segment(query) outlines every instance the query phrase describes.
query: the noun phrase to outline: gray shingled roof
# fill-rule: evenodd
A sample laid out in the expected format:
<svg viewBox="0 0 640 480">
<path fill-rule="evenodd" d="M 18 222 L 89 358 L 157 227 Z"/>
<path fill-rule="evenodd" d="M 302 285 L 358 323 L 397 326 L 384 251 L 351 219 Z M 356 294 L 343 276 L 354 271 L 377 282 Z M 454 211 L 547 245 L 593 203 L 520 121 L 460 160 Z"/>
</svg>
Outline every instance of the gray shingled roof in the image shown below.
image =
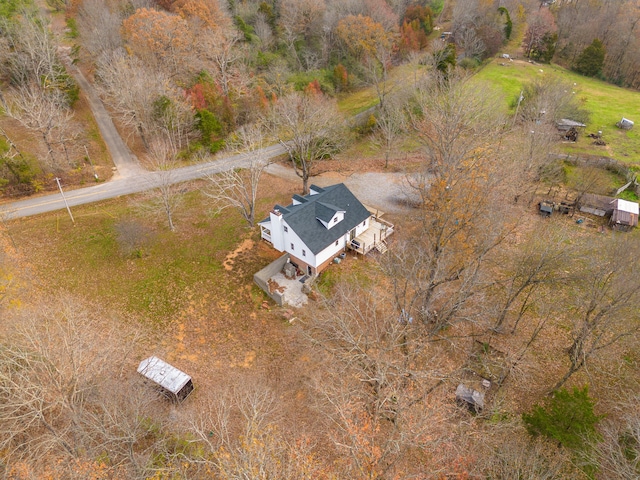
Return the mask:
<svg viewBox="0 0 640 480">
<path fill-rule="evenodd" d="M 344 210 L 340 208 L 330 204 L 323 202 L 316 202 L 316 217 L 326 223 L 329 223 L 331 219 L 335 216 L 336 213 Z"/>
<path fill-rule="evenodd" d="M 279 207 L 285 221 L 313 253 L 317 254 L 368 218 L 371 214 L 343 183 L 322 188 L 311 185 L 311 190 L 320 192 L 314 195 L 308 195 L 303 198 L 307 201 L 297 205 L 290 205 L 284 208 Z M 327 223 L 337 211 L 345 211 L 344 219 L 328 229 L 317 219 L 320 218 Z"/>
</svg>

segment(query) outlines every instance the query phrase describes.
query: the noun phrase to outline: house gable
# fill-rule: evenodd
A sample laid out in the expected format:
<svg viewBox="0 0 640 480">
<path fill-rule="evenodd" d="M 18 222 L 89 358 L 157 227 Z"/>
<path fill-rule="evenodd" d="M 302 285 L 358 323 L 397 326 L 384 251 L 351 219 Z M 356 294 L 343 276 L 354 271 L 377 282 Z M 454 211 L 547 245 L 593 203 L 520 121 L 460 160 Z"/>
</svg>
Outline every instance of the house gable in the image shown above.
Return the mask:
<svg viewBox="0 0 640 480">
<path fill-rule="evenodd" d="M 318 201 L 320 202 L 316 202 L 316 206 L 315 210 L 316 218 L 325 228 L 330 229 L 338 223 L 344 219 L 345 211 L 336 206 L 325 203 Z"/>
</svg>

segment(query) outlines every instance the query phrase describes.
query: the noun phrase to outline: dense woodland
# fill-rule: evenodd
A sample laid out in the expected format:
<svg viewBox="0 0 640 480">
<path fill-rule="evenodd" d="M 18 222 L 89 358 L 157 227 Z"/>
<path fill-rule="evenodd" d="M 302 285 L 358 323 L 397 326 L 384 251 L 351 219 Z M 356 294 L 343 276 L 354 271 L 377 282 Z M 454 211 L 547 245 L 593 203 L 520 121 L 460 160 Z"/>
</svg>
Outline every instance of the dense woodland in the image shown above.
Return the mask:
<svg viewBox="0 0 640 480">
<path fill-rule="evenodd" d="M 55 39 L 41 12 L 28 0 L 5 2 L 1 33 L 4 120 L 0 146 L 2 157 L 1 174 L 4 193 L 14 196 L 42 190 L 52 174 L 79 172 L 92 160 L 86 147 L 96 143 L 74 108 L 79 88 L 65 66 L 73 62 L 90 74 L 130 142 L 142 142 L 144 154 L 153 153 L 152 143 L 168 143 L 174 156 L 199 158 L 218 151 L 239 127 L 262 119 L 272 138 L 287 135 L 282 108 L 301 94 L 317 94 L 316 109 L 332 110 L 335 97 L 369 86 L 376 89 L 380 115 L 371 118 L 369 128 L 388 136 L 381 125 L 392 114 L 385 108 L 385 98 L 402 90 L 390 77 L 390 70 L 404 64 L 433 65 L 442 72 L 456 64 L 470 72 L 516 36 L 523 38 L 523 54 L 536 61 L 561 63 L 589 76 L 599 76 L 617 84 L 638 87 L 638 56 L 637 5 L 633 2 L 556 2 L 549 6 L 535 2 L 426 1 L 420 2 L 376 0 L 322 1 L 142 1 L 49 1 L 48 5 L 64 12 L 68 29 L 57 31 L 67 39 Z M 63 40 L 68 48 L 58 51 L 58 40 Z"/>
<path fill-rule="evenodd" d="M 151 328 L 130 312 L 82 295 L 82 289 L 63 292 L 50 287 L 4 228 L 0 296 L 0 476 L 13 479 L 57 478 L 386 479 L 634 479 L 640 476 L 639 346 L 640 280 L 634 265 L 640 250 L 637 234 L 569 230 L 570 219 L 539 221 L 529 206 L 541 189 L 560 186 L 567 167 L 548 154 L 559 151 L 555 120 L 566 117 L 587 121 L 589 114 L 560 81 L 527 84 L 515 110 L 507 112 L 489 86 L 481 91 L 471 82 L 474 69 L 520 39 L 522 55 L 538 62 L 557 62 L 580 73 L 634 88 L 640 87 L 640 13 L 637 1 L 455 0 L 48 0 L 39 6 L 28 0 L 11 0 L 0 5 L 0 186 L 6 196 L 26 195 L 43 189 L 49 177 L 85 170 L 93 138 L 76 112 L 82 96 L 72 72 L 76 65 L 90 78 L 127 141 L 149 169 L 165 171 L 171 166 L 213 158 L 216 153 L 249 152 L 252 159 L 247 169 L 209 178 L 202 197 L 220 206 L 234 206 L 242 223 L 255 224 L 260 179 L 267 162 L 259 148 L 280 141 L 305 193 L 322 162 L 357 144 L 375 145 L 386 170 L 408 150 L 416 160 L 406 165 L 406 192 L 410 204 L 387 254 L 363 263 L 358 271 L 323 284 L 311 306 L 297 312 L 298 323 L 271 325 L 303 360 L 295 364 L 298 382 L 275 381 L 272 371 L 250 374 L 231 370 L 214 391 L 197 390 L 182 406 L 170 406 L 131 373 Z M 486 409 L 474 412 L 452 400 L 458 383 L 476 385 L 480 375 L 491 380 Z M 375 91 L 375 107 L 356 120 L 341 113 L 337 100 L 368 87 Z M 130 262 L 139 253 L 143 227 L 121 221 L 115 236 Z M 577 195 L 598 187 L 597 166 L 577 172 Z M 185 191 L 167 191 L 159 197 L 174 231 L 170 204 Z M 50 29 L 47 15 L 64 19 L 64 29 Z M 412 74 L 393 76 L 402 67 Z"/>
</svg>

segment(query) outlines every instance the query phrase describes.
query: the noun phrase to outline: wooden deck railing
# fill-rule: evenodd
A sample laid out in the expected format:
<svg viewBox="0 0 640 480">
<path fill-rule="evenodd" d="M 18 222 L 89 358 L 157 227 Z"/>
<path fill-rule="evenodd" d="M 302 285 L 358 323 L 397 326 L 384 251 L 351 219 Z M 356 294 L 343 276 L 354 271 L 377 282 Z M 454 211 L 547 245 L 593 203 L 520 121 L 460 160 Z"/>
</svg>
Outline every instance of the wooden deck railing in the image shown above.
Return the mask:
<svg viewBox="0 0 640 480">
<path fill-rule="evenodd" d="M 367 231 L 368 232 L 372 230 L 377 230 L 377 233 L 373 233 L 373 240 L 369 242 L 366 242 L 361 239 L 354 239 L 361 245 L 358 247 L 353 246 L 353 241 L 349 243 L 349 248 L 361 254 L 365 255 L 378 246 L 385 243 L 386 239 L 394 232 L 394 225 L 378 218 L 373 217 L 372 223 Z"/>
</svg>

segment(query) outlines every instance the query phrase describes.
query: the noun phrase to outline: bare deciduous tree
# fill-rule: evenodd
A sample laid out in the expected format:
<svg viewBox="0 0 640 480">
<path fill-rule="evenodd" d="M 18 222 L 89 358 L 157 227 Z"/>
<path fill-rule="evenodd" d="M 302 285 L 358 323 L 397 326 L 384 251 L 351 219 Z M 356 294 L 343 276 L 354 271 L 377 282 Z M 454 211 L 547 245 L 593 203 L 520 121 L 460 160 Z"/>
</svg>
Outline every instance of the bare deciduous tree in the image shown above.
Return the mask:
<svg viewBox="0 0 640 480">
<path fill-rule="evenodd" d="M 552 153 L 553 148 L 560 138 L 555 125 L 542 124 L 534 121 L 522 122 L 508 146 L 511 151 L 504 166 L 505 171 L 509 176 L 512 187 L 514 203 L 518 203 L 521 198 L 527 198 L 527 194 L 533 195 L 541 180 L 553 184 L 560 182 L 562 178 L 562 165 Z"/>
<path fill-rule="evenodd" d="M 63 94 L 56 90 L 48 92 L 34 84 L 20 88 L 13 96 L 10 107 L 7 113 L 18 121 L 26 128 L 40 135 L 47 149 L 48 164 L 50 168 L 59 169 L 61 165 L 56 153 L 55 144 L 61 145 L 66 154 L 67 133 L 69 129 L 69 124 L 73 116 L 73 111 L 68 109 Z"/>
<path fill-rule="evenodd" d="M 102 404 L 104 397 L 96 394 L 110 378 L 120 378 L 120 369 L 129 357 L 132 344 L 125 341 L 125 332 L 117 323 L 105 324 L 102 313 L 94 308 L 90 310 L 70 296 L 62 295 L 57 300 L 45 299 L 31 309 L 4 315 L 4 333 L 0 346 L 0 445 L 9 463 L 23 459 L 33 464 L 55 458 L 78 459 L 89 450 L 97 454 L 103 439 L 86 429 L 86 415 Z M 125 404 L 120 404 L 118 408 L 123 409 Z"/>
<path fill-rule="evenodd" d="M 482 266 L 491 251 L 504 240 L 511 227 L 508 215 L 500 209 L 500 196 L 505 186 L 505 176 L 501 174 L 499 159 L 501 155 L 497 142 L 501 135 L 503 122 L 498 114 L 499 110 L 489 95 L 478 95 L 464 80 L 451 71 L 447 78 L 438 77 L 419 94 L 420 115 L 414 119 L 414 125 L 424 144 L 423 163 L 418 173 L 407 178 L 419 208 L 420 231 L 400 247 L 395 247 L 383 266 L 393 284 L 398 308 L 403 309 L 416 319 L 432 326 L 431 333 L 435 334 L 453 321 L 466 318 L 464 312 L 468 301 L 478 293 L 478 286 L 482 281 Z"/>
<path fill-rule="evenodd" d="M 311 480 L 321 477 L 322 466 L 311 452 L 311 444 L 305 439 L 293 439 L 285 434 L 281 425 L 277 397 L 273 391 L 256 380 L 242 379 L 232 387 L 225 390 L 189 421 L 189 431 L 193 433 L 208 454 L 204 459 L 205 464 L 209 466 L 208 472 L 214 471 L 217 479 L 232 480 L 244 478 L 256 478 L 260 479 L 275 478 L 286 480 Z M 193 464 L 197 465 L 203 463 L 201 458 L 193 458 Z"/>
<path fill-rule="evenodd" d="M 531 440 L 526 438 L 522 426 L 509 423 L 494 430 L 491 441 L 486 442 L 475 451 L 478 461 L 478 470 L 483 477 L 510 480 L 560 480 L 566 478 L 588 478 L 577 468 L 567 467 L 570 463 L 569 454 L 540 439 Z M 471 446 L 471 450 L 476 450 L 475 446 Z"/>
<path fill-rule="evenodd" d="M 622 339 L 635 333 L 640 327 L 640 312 L 637 307 L 640 300 L 640 279 L 634 270 L 634 263 L 627 260 L 640 254 L 639 246 L 631 237 L 615 237 L 609 242 L 590 240 L 589 248 L 583 246 L 583 258 L 574 263 L 575 280 L 574 293 L 571 297 L 571 344 L 567 350 L 570 365 L 566 373 L 554 386 L 554 391 L 562 387 L 572 375 L 584 367 L 591 358 Z"/>
<path fill-rule="evenodd" d="M 376 129 L 373 140 L 384 149 L 385 159 L 385 168 L 388 168 L 389 158 L 391 153 L 406 132 L 408 124 L 405 109 L 404 99 L 399 96 L 394 98 L 389 98 L 379 110 L 376 119 Z"/>
<path fill-rule="evenodd" d="M 638 408 L 640 404 L 637 393 L 630 395 L 617 405 L 614 418 L 604 420 L 600 426 L 602 436 L 587 456 L 588 461 L 597 466 L 600 474 L 611 480 L 632 480 L 638 477 L 640 470 L 640 412 Z"/>
<path fill-rule="evenodd" d="M 576 121 L 587 122 L 590 114 L 581 106 L 575 96 L 570 93 L 574 86 L 561 81 L 546 78 L 542 80 L 537 80 L 524 86 L 518 110 L 518 120 L 526 124 L 544 124 L 554 127 L 556 122 L 563 118 L 571 119 Z"/>
<path fill-rule="evenodd" d="M 564 266 L 570 259 L 570 255 L 566 247 L 565 236 L 556 224 L 545 224 L 529 234 L 529 238 L 522 244 L 518 245 L 515 251 L 505 250 L 499 252 L 497 263 L 505 267 L 503 275 L 496 283 L 501 289 L 500 306 L 493 329 L 500 330 L 511 313 L 514 317 L 511 332 L 514 333 L 523 317 L 531 307 L 537 292 L 543 287 L 548 286 L 567 278 L 563 272 Z"/>
<path fill-rule="evenodd" d="M 151 230 L 139 221 L 132 218 L 124 218 L 115 223 L 114 228 L 119 246 L 125 255 L 130 256 L 141 256 L 143 247 L 148 243 L 151 236 Z"/>
<path fill-rule="evenodd" d="M 406 312 L 398 311 L 380 283 L 369 284 L 365 287 L 350 279 L 337 285 L 331 297 L 305 326 L 305 332 L 312 343 L 325 358 L 321 377 L 316 385 L 322 396 L 321 407 L 330 419 L 329 432 L 336 446 L 350 460 L 342 474 L 363 478 L 406 478 L 417 473 L 418 465 L 428 464 L 431 472 L 455 463 L 443 447 L 455 435 L 452 429 L 442 428 L 453 410 L 439 400 L 435 390 L 452 372 L 451 366 L 443 363 L 437 343 L 430 343 L 424 333 L 424 326 L 409 316 Z"/>
<path fill-rule="evenodd" d="M 229 96 L 231 89 L 232 79 L 237 76 L 235 68 L 243 56 L 243 50 L 240 46 L 240 36 L 238 32 L 233 31 L 229 32 L 218 32 L 212 44 L 213 47 L 210 54 L 213 60 L 224 95 Z"/>
<path fill-rule="evenodd" d="M 150 153 L 146 159 L 152 170 L 149 174 L 148 181 L 152 189 L 147 193 L 148 203 L 140 205 L 143 210 L 147 210 L 153 213 L 162 213 L 166 218 L 170 230 L 175 231 L 174 215 L 176 210 L 181 202 L 184 185 L 176 183 L 173 170 L 177 167 L 177 151 L 173 145 L 165 139 L 155 138 L 150 145 Z"/>
<path fill-rule="evenodd" d="M 237 169 L 229 170 L 216 174 L 207 176 L 211 187 L 204 193 L 214 200 L 218 211 L 228 207 L 237 209 L 252 229 L 255 223 L 255 211 L 260 178 L 264 170 L 270 164 L 270 159 L 264 150 L 266 146 L 262 127 L 257 124 L 240 128 L 228 145 L 236 152 L 243 157 L 243 166 Z"/>
<path fill-rule="evenodd" d="M 256 34 L 260 40 L 261 46 L 262 49 L 267 50 L 271 47 L 274 41 L 274 37 L 273 32 L 263 13 L 259 13 L 256 20 L 254 27 Z"/>
<path fill-rule="evenodd" d="M 279 23 L 282 30 L 283 39 L 291 55 L 296 61 L 301 69 L 303 65 L 296 46 L 296 42 L 301 38 L 309 38 L 312 34 L 313 28 L 317 27 L 322 24 L 321 19 L 325 9 L 325 0 L 283 0 L 280 5 L 280 16 Z"/>
<path fill-rule="evenodd" d="M 307 194 L 309 190 L 309 179 L 316 174 L 317 163 L 321 160 L 330 157 L 341 149 L 346 144 L 346 129 L 345 123 L 334 101 L 327 98 L 320 94 L 294 92 L 278 100 L 272 109 L 266 123 L 275 136 L 286 150 L 295 172 L 303 180 L 302 193 Z"/>
<path fill-rule="evenodd" d="M 172 89 L 170 79 L 161 72 L 151 72 L 138 60 L 119 50 L 108 56 L 104 56 L 98 63 L 98 77 L 106 97 L 106 101 L 118 114 L 125 126 L 133 132 L 137 132 L 148 149 L 149 147 L 149 138 L 163 130 L 162 119 L 162 109 L 158 118 L 156 105 L 165 103 L 163 99 L 169 99 L 175 105 L 181 105 L 184 101 L 176 91 Z M 177 118 L 181 119 L 185 109 L 179 107 Z M 164 132 L 172 129 L 165 125 Z M 182 119 L 178 125 L 184 125 Z M 180 128 L 179 132 L 183 132 L 184 128 Z M 177 146 L 181 143 L 173 141 Z"/>
<path fill-rule="evenodd" d="M 20 86 L 35 82 L 45 82 L 50 86 L 56 87 L 63 83 L 64 70 L 57 57 L 57 48 L 52 35 L 48 29 L 46 20 L 33 11 L 27 11 L 20 17 L 17 24 L 8 23 L 4 25 L 0 34 L 7 39 L 10 49 L 7 55 L 9 73 L 15 85 Z"/>
<path fill-rule="evenodd" d="M 96 59 L 104 55 L 109 55 L 122 46 L 121 28 L 122 20 L 118 14 L 110 9 L 108 2 L 104 2 L 100 0 L 88 0 L 81 3 L 78 13 L 78 19 L 83 45 Z"/>
<path fill-rule="evenodd" d="M 466 28 L 456 39 L 456 42 L 464 52 L 465 57 L 481 59 L 486 49 L 483 41 L 477 35 L 474 29 L 470 28 Z"/>
</svg>

